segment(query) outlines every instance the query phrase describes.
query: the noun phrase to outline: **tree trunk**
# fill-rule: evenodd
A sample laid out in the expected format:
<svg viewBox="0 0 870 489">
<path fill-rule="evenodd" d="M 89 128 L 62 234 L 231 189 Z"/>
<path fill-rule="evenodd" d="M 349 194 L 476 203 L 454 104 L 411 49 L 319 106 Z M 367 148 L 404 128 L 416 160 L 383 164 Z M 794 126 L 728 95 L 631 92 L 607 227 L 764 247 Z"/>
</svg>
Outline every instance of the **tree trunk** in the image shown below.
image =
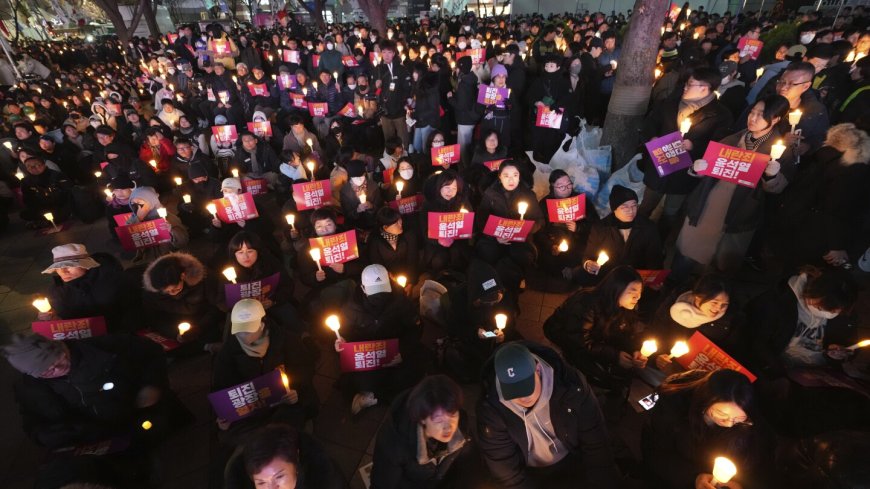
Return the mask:
<svg viewBox="0 0 870 489">
<path fill-rule="evenodd" d="M 144 2 L 144 11 L 143 15 L 145 19 L 149 29 L 150 34 L 156 38 L 159 38 L 161 34 L 160 29 L 157 23 L 156 17 L 156 13 L 153 5 L 150 0 Z"/>
<path fill-rule="evenodd" d="M 113 0 L 94 0 L 94 4 L 106 13 L 107 16 L 113 25 L 120 41 L 126 50 L 127 43 L 128 43 L 136 29 L 143 13 L 145 4 L 151 0 L 141 0 L 134 12 L 134 14 L 128 27 L 119 9 L 117 2 Z"/>
<path fill-rule="evenodd" d="M 373 29 L 376 29 L 381 36 L 386 36 L 386 16 L 392 3 L 392 0 L 359 0 L 360 7 L 366 15 Z"/>
<path fill-rule="evenodd" d="M 613 149 L 613 172 L 624 166 L 635 153 L 640 138 L 638 129 L 647 110 L 653 83 L 655 62 L 660 42 L 660 30 L 670 2 L 666 0 L 636 0 L 632 13 L 629 27 L 623 43 L 613 92 L 609 104 L 603 130 L 602 145 L 611 145 Z"/>
<path fill-rule="evenodd" d="M 314 8 L 309 8 L 307 4 L 303 0 L 299 3 L 309 14 L 312 20 L 316 24 L 318 28 L 322 29 L 326 29 L 326 24 L 325 20 L 323 16 L 323 12 L 326 3 L 325 0 L 314 0 Z"/>
</svg>

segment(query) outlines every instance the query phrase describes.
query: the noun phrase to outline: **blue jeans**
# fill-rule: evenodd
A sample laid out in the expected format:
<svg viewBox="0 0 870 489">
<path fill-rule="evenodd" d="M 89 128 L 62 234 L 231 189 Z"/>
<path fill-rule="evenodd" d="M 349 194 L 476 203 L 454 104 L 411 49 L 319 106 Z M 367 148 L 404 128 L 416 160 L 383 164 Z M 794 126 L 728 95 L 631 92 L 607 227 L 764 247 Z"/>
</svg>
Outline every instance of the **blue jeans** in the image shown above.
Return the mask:
<svg viewBox="0 0 870 489">
<path fill-rule="evenodd" d="M 457 125 L 457 141 L 460 146 L 460 150 L 462 161 L 466 162 L 470 161 L 472 155 L 470 154 L 473 138 L 475 125 L 461 125 Z"/>
<path fill-rule="evenodd" d="M 433 126 L 428 126 L 424 127 L 416 127 L 414 131 L 413 146 L 416 152 L 421 153 L 425 152 L 425 145 L 427 140 L 430 135 L 435 129 Z"/>
</svg>

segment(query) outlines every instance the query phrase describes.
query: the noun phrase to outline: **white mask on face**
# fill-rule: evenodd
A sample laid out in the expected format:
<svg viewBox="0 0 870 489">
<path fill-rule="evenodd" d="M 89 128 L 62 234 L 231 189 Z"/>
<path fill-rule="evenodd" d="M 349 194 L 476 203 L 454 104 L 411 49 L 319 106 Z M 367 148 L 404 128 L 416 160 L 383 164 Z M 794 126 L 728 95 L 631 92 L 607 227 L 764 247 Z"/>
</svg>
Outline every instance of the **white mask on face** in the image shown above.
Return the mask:
<svg viewBox="0 0 870 489">
<path fill-rule="evenodd" d="M 399 173 L 402 179 L 407 180 L 411 179 L 413 176 L 413 170 L 400 170 Z"/>
<path fill-rule="evenodd" d="M 335 46 L 335 45 L 331 43 L 327 43 L 326 46 L 327 50 L 332 50 Z"/>
<path fill-rule="evenodd" d="M 833 312 L 825 311 L 814 306 L 808 305 L 807 307 L 811 314 L 816 317 L 821 318 L 828 320 L 836 318 L 840 314 L 837 312 Z"/>
<path fill-rule="evenodd" d="M 805 45 L 810 44 L 814 39 L 815 35 L 814 31 L 809 33 L 805 33 L 800 35 L 800 43 Z"/>
<path fill-rule="evenodd" d="M 457 43 L 457 47 L 461 50 L 463 50 L 466 48 L 467 44 L 466 42 L 462 41 L 461 41 Z"/>
<path fill-rule="evenodd" d="M 361 187 L 365 182 L 365 178 L 366 177 L 363 176 L 359 177 L 353 177 L 350 179 L 353 185 L 357 187 Z"/>
<path fill-rule="evenodd" d="M 351 90 L 355 90 L 357 86 L 356 84 L 349 84 L 348 83 L 347 88 Z"/>
</svg>

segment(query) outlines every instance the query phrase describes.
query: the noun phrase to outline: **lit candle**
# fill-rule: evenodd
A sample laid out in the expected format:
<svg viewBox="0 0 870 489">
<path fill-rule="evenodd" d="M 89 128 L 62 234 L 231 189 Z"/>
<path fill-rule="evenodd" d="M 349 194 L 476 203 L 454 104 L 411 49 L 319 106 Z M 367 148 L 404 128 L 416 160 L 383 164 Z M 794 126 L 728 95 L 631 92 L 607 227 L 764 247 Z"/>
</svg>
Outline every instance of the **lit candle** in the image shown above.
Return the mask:
<svg viewBox="0 0 870 489">
<path fill-rule="evenodd" d="M 396 182 L 397 194 L 397 200 L 401 199 L 401 194 L 404 187 L 404 182 L 402 181 L 398 181 Z"/>
<path fill-rule="evenodd" d="M 845 60 L 847 62 L 851 62 L 855 61 L 856 52 L 857 51 L 854 50 L 850 51 Z"/>
<path fill-rule="evenodd" d="M 302 90 L 304 96 L 307 96 L 307 91 L 308 91 L 306 87 L 303 87 Z"/>
<path fill-rule="evenodd" d="M 112 190 L 111 190 L 108 188 L 104 189 L 104 191 L 107 198 L 112 198 L 113 194 Z"/>
<path fill-rule="evenodd" d="M 309 160 L 306 164 L 306 166 L 309 171 L 310 179 L 313 180 L 314 176 L 315 164 L 313 160 Z"/>
<path fill-rule="evenodd" d="M 306 141 L 306 143 L 309 147 L 312 152 L 313 150 L 313 142 L 311 138 L 307 138 Z"/>
<path fill-rule="evenodd" d="M 689 131 L 691 127 L 692 123 L 691 119 L 687 118 L 685 118 L 680 124 L 680 131 L 683 136 L 685 136 Z"/>
<path fill-rule="evenodd" d="M 852 350 L 856 350 L 854 349 L 870 346 L 870 339 L 867 339 L 860 341 L 857 343 L 848 347 L 847 348 L 847 349 Z"/>
<path fill-rule="evenodd" d="M 234 83 L 237 83 L 238 81 L 237 77 L 234 75 L 231 77 Z"/>
<path fill-rule="evenodd" d="M 337 315 L 331 315 L 326 318 L 325 323 L 331 331 L 332 330 L 335 334 L 337 339 L 342 339 L 339 333 L 340 327 L 340 321 Z"/>
<path fill-rule="evenodd" d="M 640 354 L 644 357 L 648 357 L 657 351 L 658 348 L 656 340 L 653 339 L 644 341 L 640 350 Z"/>
<path fill-rule="evenodd" d="M 281 373 L 281 379 L 282 383 L 287 391 L 289 392 L 290 388 L 290 383 L 288 375 L 282 370 Z"/>
<path fill-rule="evenodd" d="M 363 116 L 364 110 L 362 105 L 359 105 L 357 108 L 358 113 L 360 118 L 364 117 Z"/>
<path fill-rule="evenodd" d="M 228 267 L 222 271 L 222 273 L 225 277 L 228 280 L 234 284 L 236 284 L 237 275 L 235 270 L 234 267 Z"/>
<path fill-rule="evenodd" d="M 599 267 L 603 266 L 609 259 L 608 255 L 605 251 L 601 250 L 597 258 L 596 262 Z"/>
<path fill-rule="evenodd" d="M 13 144 L 9 141 L 7 141 L 3 143 L 4 147 L 11 151 L 13 147 Z"/>
<path fill-rule="evenodd" d="M 507 321 L 507 315 L 502 313 L 500 313 L 495 315 L 495 320 L 496 326 L 498 330 L 502 330 L 505 329 Z"/>
<path fill-rule="evenodd" d="M 32 304 L 40 313 L 46 313 L 51 311 L 51 306 L 48 299 L 44 297 L 38 298 L 33 301 Z"/>
<path fill-rule="evenodd" d="M 772 160 L 778 160 L 783 154 L 786 148 L 786 147 L 781 140 L 777 140 L 771 147 L 770 155 Z"/>
<path fill-rule="evenodd" d="M 177 186 L 181 186 L 182 184 L 182 178 L 180 177 L 174 177 L 174 181 Z"/>
<path fill-rule="evenodd" d="M 518 211 L 520 215 L 520 220 L 524 220 L 524 216 L 526 212 L 528 209 L 528 203 L 524 201 L 522 201 L 517 204 L 518 207 Z"/>
<path fill-rule="evenodd" d="M 401 286 L 399 287 L 405 288 L 407 284 L 407 277 L 403 275 L 400 275 L 396 277 L 396 282 Z"/>
<path fill-rule="evenodd" d="M 157 161 L 153 159 L 149 161 L 149 165 L 156 169 L 157 167 Z"/>
<path fill-rule="evenodd" d="M 183 203 L 188 204 L 190 204 L 192 199 L 191 200 L 191 195 L 187 194 L 182 195 Z"/>
<path fill-rule="evenodd" d="M 286 221 L 290 227 L 292 229 L 293 229 L 295 222 L 295 215 L 291 213 L 288 213 L 285 217 Z"/>
<path fill-rule="evenodd" d="M 358 199 L 359 198 L 361 204 L 362 204 L 366 203 L 367 197 L 365 193 L 362 193 L 358 195 Z"/>
<path fill-rule="evenodd" d="M 318 269 L 318 271 L 322 271 L 322 268 L 320 263 L 321 257 L 321 250 L 318 248 L 312 248 L 308 251 L 312 259 L 316 264 Z"/>
<path fill-rule="evenodd" d="M 57 227 L 54 221 L 54 217 L 52 213 L 50 212 L 48 212 L 43 215 L 45 219 L 49 221 L 56 230 L 57 228 Z"/>
<path fill-rule="evenodd" d="M 732 461 L 724 457 L 717 457 L 714 461 L 714 466 L 712 471 L 713 479 L 711 482 L 713 485 L 726 484 L 736 475 L 737 471 L 736 467 Z"/>
<path fill-rule="evenodd" d="M 758 68 L 757 68 L 755 73 L 757 79 L 761 77 L 764 71 L 764 68 L 762 67 Z"/>
<path fill-rule="evenodd" d="M 802 113 L 800 109 L 796 109 L 795 111 L 788 113 L 788 120 L 793 133 L 797 125 L 801 121 Z"/>
<path fill-rule="evenodd" d="M 100 178 L 102 176 L 102 172 L 100 171 L 96 171 L 95 170 L 94 175 L 96 178 Z"/>
<path fill-rule="evenodd" d="M 654 72 L 654 75 L 657 80 L 661 75 L 662 73 L 661 69 L 657 68 L 656 68 Z"/>
<path fill-rule="evenodd" d="M 312 86 L 315 91 L 319 90 L 318 89 L 318 84 L 315 80 L 313 83 L 312 81 Z"/>
<path fill-rule="evenodd" d="M 146 431 L 151 429 L 153 426 L 152 422 L 148 420 L 145 420 L 141 425 L 142 429 Z"/>
<path fill-rule="evenodd" d="M 174 91 L 174 87 L 173 84 L 170 83 L 169 86 L 169 91 Z"/>
<path fill-rule="evenodd" d="M 689 352 L 689 347 L 685 341 L 677 341 L 674 345 L 670 351 L 670 356 L 673 358 L 677 358 Z"/>
<path fill-rule="evenodd" d="M 188 331 L 189 331 L 191 327 L 190 323 L 186 322 L 183 322 L 178 325 L 178 329 L 179 335 L 183 335 Z"/>
<path fill-rule="evenodd" d="M 560 243 L 558 247 L 558 250 L 563 253 L 568 251 L 569 247 L 568 241 L 564 238 Z"/>
<path fill-rule="evenodd" d="M 17 170 L 15 174 L 16 178 L 22 181 L 25 176 L 23 172 L 20 171 L 22 170 Z"/>
<path fill-rule="evenodd" d="M 163 219 L 165 219 L 167 216 L 167 210 L 164 208 L 158 208 L 157 211 L 158 216 Z"/>
<path fill-rule="evenodd" d="M 611 60 L 610 63 L 612 69 L 614 70 L 617 68 L 618 64 L 617 60 Z"/>
<path fill-rule="evenodd" d="M 470 212 L 468 210 L 464 208 L 464 206 L 460 208 L 459 212 L 462 213 L 466 213 Z"/>
<path fill-rule="evenodd" d="M 231 173 L 233 176 L 233 178 L 238 178 L 239 176 L 239 170 L 235 168 L 234 167 L 231 171 Z"/>
<path fill-rule="evenodd" d="M 209 213 L 212 214 L 213 218 L 217 218 L 216 214 L 217 210 L 216 205 L 212 202 L 213 203 L 209 203 L 206 207 Z"/>
</svg>

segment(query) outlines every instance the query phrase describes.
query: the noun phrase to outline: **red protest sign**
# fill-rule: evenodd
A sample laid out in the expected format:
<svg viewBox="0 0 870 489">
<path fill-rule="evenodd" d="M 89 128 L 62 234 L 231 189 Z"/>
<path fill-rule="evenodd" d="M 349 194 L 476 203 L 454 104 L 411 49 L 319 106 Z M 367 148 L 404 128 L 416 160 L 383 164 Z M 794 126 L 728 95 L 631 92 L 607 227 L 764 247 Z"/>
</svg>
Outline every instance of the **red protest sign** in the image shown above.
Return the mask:
<svg viewBox="0 0 870 489">
<path fill-rule="evenodd" d="M 76 319 L 41 321 L 32 322 L 32 328 L 33 332 L 48 339 L 55 340 L 80 339 L 101 336 L 105 335 L 107 331 L 105 320 L 102 316 Z"/>
<path fill-rule="evenodd" d="M 352 230 L 323 237 L 309 238 L 309 244 L 311 248 L 320 248 L 321 252 L 321 265 L 329 265 L 348 262 L 359 258 L 359 252 L 357 242 L 356 231 Z"/>
<path fill-rule="evenodd" d="M 636 270 L 643 280 L 643 285 L 654 290 L 659 290 L 664 285 L 664 281 L 670 273 L 670 270 Z"/>
<path fill-rule="evenodd" d="M 381 340 L 355 342 L 345 342 L 343 351 L 339 353 L 341 372 L 350 372 L 376 370 L 388 367 L 394 360 L 399 353 L 399 343 L 398 339 L 387 339 Z"/>
<path fill-rule="evenodd" d="M 681 8 L 678 4 L 674 3 L 672 3 L 669 10 L 668 17 L 670 18 L 671 22 L 676 22 L 678 16 L 681 9 Z"/>
<path fill-rule="evenodd" d="M 174 44 L 174 42 L 178 39 L 179 35 L 176 33 L 171 33 L 171 32 L 166 34 L 166 38 L 168 42 L 168 44 Z"/>
<path fill-rule="evenodd" d="M 737 48 L 740 52 L 739 56 L 742 58 L 749 55 L 753 60 L 757 60 L 761 53 L 764 43 L 763 41 L 756 39 L 749 39 L 744 36 L 739 39 Z"/>
<path fill-rule="evenodd" d="M 502 162 L 506 160 L 507 159 L 501 159 L 497 160 L 485 161 L 483 164 L 491 171 L 497 171 L 499 168 Z"/>
<path fill-rule="evenodd" d="M 700 175 L 704 175 L 751 188 L 755 188 L 768 163 L 770 156 L 743 149 L 725 145 L 712 141 L 708 146 L 703 158 L 707 162 L 707 166 L 704 170 L 696 172 Z"/>
<path fill-rule="evenodd" d="M 130 213 L 117 214 L 113 216 L 113 218 L 117 226 L 125 226 L 127 222 L 128 219 L 132 216 L 132 212 L 128 212 Z"/>
<path fill-rule="evenodd" d="M 256 84 L 250 83 L 247 85 L 249 91 L 252 96 L 269 96 L 269 91 L 267 85 L 264 83 Z"/>
<path fill-rule="evenodd" d="M 536 126 L 539 127 L 555 129 L 559 129 L 561 126 L 563 115 L 561 112 L 552 110 L 545 106 L 540 106 L 537 111 L 536 118 Z"/>
<path fill-rule="evenodd" d="M 216 140 L 221 143 L 235 143 L 238 137 L 236 126 L 232 125 L 222 125 L 220 126 L 212 126 L 212 132 Z"/>
<path fill-rule="evenodd" d="M 525 242 L 531 230 L 534 225 L 534 221 L 505 218 L 499 216 L 489 215 L 483 231 L 485 235 L 491 236 L 497 239 L 508 240 L 514 242 Z"/>
<path fill-rule="evenodd" d="M 292 189 L 293 198 L 297 208 L 300 211 L 320 208 L 328 204 L 332 198 L 330 181 L 328 179 L 318 181 L 293 184 Z"/>
<path fill-rule="evenodd" d="M 282 54 L 283 54 L 283 62 L 293 63 L 300 64 L 300 52 L 297 50 L 284 50 Z"/>
<path fill-rule="evenodd" d="M 461 57 L 463 56 L 467 56 L 471 57 L 473 64 L 481 64 L 485 61 L 486 49 L 482 48 L 475 49 L 469 49 L 463 52 Z"/>
<path fill-rule="evenodd" d="M 118 236 L 122 246 L 127 251 L 133 251 L 146 248 L 155 247 L 171 241 L 170 225 L 162 218 L 152 220 L 125 226 L 119 226 L 114 229 Z"/>
<path fill-rule="evenodd" d="M 308 104 L 309 112 L 312 117 L 326 117 L 328 113 L 328 106 L 326 102 L 312 102 Z"/>
<path fill-rule="evenodd" d="M 356 116 L 356 112 L 352 103 L 347 103 L 343 108 L 339 110 L 338 115 L 351 118 Z"/>
<path fill-rule="evenodd" d="M 452 164 L 457 163 L 460 159 L 460 148 L 459 144 L 454 144 L 452 145 L 444 146 L 431 149 L 431 158 L 433 166 L 440 166 L 444 164 Z"/>
<path fill-rule="evenodd" d="M 342 58 L 342 62 L 345 67 L 354 67 L 359 66 L 354 56 L 343 56 Z"/>
<path fill-rule="evenodd" d="M 300 94 L 290 93 L 290 97 L 293 107 L 297 108 L 301 108 L 303 109 L 308 108 L 308 104 L 306 100 L 304 95 Z"/>
<path fill-rule="evenodd" d="M 254 134 L 259 137 L 272 137 L 272 132 L 271 123 L 268 121 L 257 121 L 253 122 L 248 122 L 247 125 L 248 130 Z"/>
<path fill-rule="evenodd" d="M 314 54 L 312 54 L 311 58 L 313 67 L 315 68 L 319 67 L 319 65 L 320 55 Z"/>
<path fill-rule="evenodd" d="M 253 196 L 266 193 L 268 192 L 268 184 L 266 179 L 261 178 L 257 179 L 251 178 L 243 178 L 241 181 L 243 192 L 247 193 Z"/>
<path fill-rule="evenodd" d="M 137 335 L 145 338 L 150 340 L 154 342 L 162 347 L 164 351 L 171 351 L 179 347 L 180 343 L 172 339 L 167 338 L 153 331 L 149 330 L 141 330 L 136 332 Z"/>
<path fill-rule="evenodd" d="M 564 223 L 577 221 L 585 217 L 585 194 L 581 194 L 576 196 L 560 199 L 546 199 L 549 221 L 553 223 Z"/>
<path fill-rule="evenodd" d="M 445 213 L 429 212 L 427 218 L 427 234 L 429 239 L 467 239 L 471 238 L 473 230 L 474 216 L 474 212 L 451 212 Z"/>
<path fill-rule="evenodd" d="M 258 217 L 258 212 L 254 203 L 253 196 L 249 193 L 243 193 L 228 197 L 217 199 L 212 201 L 217 207 L 217 215 L 220 220 L 225 223 L 234 223 L 251 219 Z"/>
<path fill-rule="evenodd" d="M 216 40 L 209 40 L 208 45 L 209 50 L 215 53 L 216 57 L 223 57 L 229 55 L 231 52 L 229 41 L 221 39 Z"/>
<path fill-rule="evenodd" d="M 383 181 L 383 183 L 388 185 L 392 183 L 393 177 L 394 172 L 396 171 L 396 167 L 395 167 L 384 170 L 382 173 Z"/>
<path fill-rule="evenodd" d="M 398 210 L 401 215 L 411 214 L 419 211 L 422 206 L 423 196 L 420 194 L 403 198 L 402 199 L 389 201 L 388 204 L 391 208 Z"/>
<path fill-rule="evenodd" d="M 737 371 L 745 375 L 753 383 L 757 377 L 750 372 L 744 367 L 711 341 L 699 332 L 695 332 L 688 341 L 689 352 L 675 359 L 682 366 L 687 369 L 696 369 L 708 371 L 713 371 L 721 369 L 729 369 Z"/>
</svg>

